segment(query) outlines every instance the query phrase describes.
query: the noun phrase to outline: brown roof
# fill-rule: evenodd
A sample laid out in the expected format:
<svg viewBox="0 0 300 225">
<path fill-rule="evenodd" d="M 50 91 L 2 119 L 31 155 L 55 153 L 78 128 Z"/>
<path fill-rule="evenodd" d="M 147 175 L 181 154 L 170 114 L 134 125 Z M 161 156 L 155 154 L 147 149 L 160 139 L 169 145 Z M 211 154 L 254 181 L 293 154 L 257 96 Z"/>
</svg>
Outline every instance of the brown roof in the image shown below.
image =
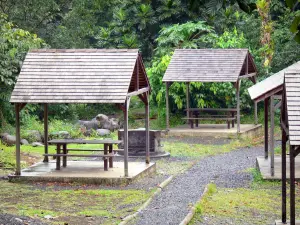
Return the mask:
<svg viewBox="0 0 300 225">
<path fill-rule="evenodd" d="M 28 53 L 26 57 L 10 100 L 13 103 L 124 103 L 126 98 L 127 94 L 136 90 L 135 85 L 137 82 L 137 67 L 139 72 L 138 81 L 139 85 L 139 89 L 149 87 L 149 84 L 141 57 L 136 49 L 41 49 L 39 50 L 33 50 Z"/>
<path fill-rule="evenodd" d="M 248 73 L 256 73 L 256 67 L 252 57 L 248 50 L 249 49 L 176 49 L 169 65 L 163 78 L 163 82 L 171 82 L 175 81 L 184 82 L 191 82 L 195 81 L 202 82 L 237 82 L 239 75 L 246 75 L 247 56 L 248 58 Z"/>
<path fill-rule="evenodd" d="M 285 80 L 285 87 L 286 99 L 287 107 L 288 123 L 289 133 L 290 145 L 300 145 L 300 70 L 294 71 L 291 71 L 293 70 L 285 72 L 284 82 Z"/>
<path fill-rule="evenodd" d="M 284 75 L 285 71 L 296 69 L 300 69 L 300 61 L 299 61 L 278 72 L 267 78 L 249 88 L 248 87 L 248 91 L 252 100 L 259 101 L 271 96 L 281 91 L 282 89 L 284 79 Z"/>
</svg>

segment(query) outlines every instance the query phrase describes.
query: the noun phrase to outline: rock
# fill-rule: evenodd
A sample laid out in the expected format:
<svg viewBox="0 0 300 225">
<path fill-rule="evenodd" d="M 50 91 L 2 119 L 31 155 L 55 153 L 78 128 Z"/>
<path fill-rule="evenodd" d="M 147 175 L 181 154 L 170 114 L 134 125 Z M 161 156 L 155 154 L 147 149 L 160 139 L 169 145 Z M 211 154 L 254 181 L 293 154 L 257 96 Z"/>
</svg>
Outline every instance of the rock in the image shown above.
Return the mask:
<svg viewBox="0 0 300 225">
<path fill-rule="evenodd" d="M 29 143 L 26 139 L 22 139 L 21 142 L 22 145 L 29 145 Z"/>
<path fill-rule="evenodd" d="M 29 130 L 25 133 L 27 133 L 27 136 L 26 136 L 29 141 L 32 142 L 43 142 L 43 140 L 42 136 L 39 131 L 35 130 Z"/>
<path fill-rule="evenodd" d="M 110 130 L 106 129 L 98 129 L 96 130 L 97 134 L 97 135 L 102 136 L 109 135 L 110 134 Z"/>
<path fill-rule="evenodd" d="M 49 135 L 50 139 L 69 139 L 71 138 L 71 134 L 70 136 L 69 132 L 65 131 L 60 131 L 56 132 L 51 132 Z"/>
<path fill-rule="evenodd" d="M 16 144 L 16 137 L 13 135 L 9 135 L 8 133 L 4 133 L 2 134 L 1 135 L 1 142 L 6 145 L 8 146 L 12 146 Z"/>
<path fill-rule="evenodd" d="M 23 223 L 23 220 L 19 218 L 15 218 L 15 220 L 21 223 Z"/>
<path fill-rule="evenodd" d="M 54 218 L 50 215 L 45 215 L 44 218 L 47 219 L 51 219 Z"/>
<path fill-rule="evenodd" d="M 109 129 L 107 130 L 113 131 L 119 128 L 118 120 L 115 118 L 109 119 L 108 116 L 107 116 L 103 114 L 98 114 L 96 117 L 96 118 L 100 123 L 100 128 L 105 129 Z"/>
<path fill-rule="evenodd" d="M 33 147 L 44 146 L 42 143 L 38 142 L 34 142 L 31 144 Z"/>
<path fill-rule="evenodd" d="M 60 138 L 66 139 L 70 139 L 71 137 L 72 136 L 68 133 L 70 132 L 64 131 L 59 131 L 58 133 Z"/>
<path fill-rule="evenodd" d="M 99 128 L 100 128 L 99 125 L 99 121 L 92 119 L 94 120 L 89 121 L 79 120 L 78 123 L 80 126 L 84 126 L 87 130 L 93 129 L 95 130 Z"/>
</svg>

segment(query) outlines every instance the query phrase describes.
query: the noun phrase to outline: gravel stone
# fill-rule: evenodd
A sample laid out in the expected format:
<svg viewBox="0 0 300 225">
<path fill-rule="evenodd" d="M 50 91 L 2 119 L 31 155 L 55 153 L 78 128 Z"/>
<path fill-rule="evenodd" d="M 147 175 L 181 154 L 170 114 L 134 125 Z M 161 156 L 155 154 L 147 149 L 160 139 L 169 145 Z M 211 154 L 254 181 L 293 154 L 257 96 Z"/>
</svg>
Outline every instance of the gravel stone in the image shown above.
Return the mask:
<svg viewBox="0 0 300 225">
<path fill-rule="evenodd" d="M 179 224 L 184 219 L 188 212 L 190 204 L 195 204 L 203 192 L 205 187 L 208 183 L 213 182 L 219 187 L 231 188 L 244 187 L 249 187 L 253 177 L 246 171 L 248 168 L 255 167 L 255 161 L 256 157 L 264 152 L 263 147 L 256 147 L 254 148 L 245 148 L 228 153 L 215 156 L 207 157 L 201 160 L 190 169 L 184 173 L 177 176 L 166 188 L 162 190 L 161 194 L 155 197 L 148 207 L 140 213 L 136 221 L 137 225 L 157 224 L 155 225 Z"/>
<path fill-rule="evenodd" d="M 28 217 L 12 215 L 13 214 L 5 214 L 7 213 L 1 214 L 0 212 L 0 224 L 11 225 L 22 225 L 26 224 L 35 225 L 46 225 L 46 223 L 44 223 L 36 219 L 33 219 Z"/>
</svg>

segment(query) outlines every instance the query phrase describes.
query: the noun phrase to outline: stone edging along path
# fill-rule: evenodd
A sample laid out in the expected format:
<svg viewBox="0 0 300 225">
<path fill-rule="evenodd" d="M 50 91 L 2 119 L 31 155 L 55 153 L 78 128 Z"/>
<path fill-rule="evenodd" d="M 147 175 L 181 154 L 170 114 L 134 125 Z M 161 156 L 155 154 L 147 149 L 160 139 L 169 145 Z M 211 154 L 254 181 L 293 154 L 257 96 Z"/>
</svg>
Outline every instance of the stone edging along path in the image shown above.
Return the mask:
<svg viewBox="0 0 300 225">
<path fill-rule="evenodd" d="M 120 225 L 124 225 L 126 224 L 138 216 L 139 213 L 143 210 L 150 204 L 154 197 L 161 193 L 162 189 L 164 189 L 172 180 L 174 176 L 173 175 L 169 177 L 164 181 L 160 184 L 155 192 L 140 208 L 133 214 L 126 216 L 128 217 L 123 218 L 121 223 L 118 224 Z"/>
<path fill-rule="evenodd" d="M 179 225 L 186 217 L 190 213 L 191 207 L 195 205 L 199 198 L 203 193 L 207 184 L 209 184 L 212 180 L 219 188 L 228 188 L 249 187 L 252 180 L 252 175 L 246 169 L 255 167 L 255 159 L 264 152 L 263 147 L 255 147 L 251 148 L 245 148 L 232 151 L 228 153 L 207 157 L 200 160 L 192 167 L 183 173 L 174 177 L 170 183 L 165 188 L 160 191 L 161 193 L 152 197 L 152 201 L 144 208 L 135 215 L 136 220 L 135 225 Z"/>
</svg>

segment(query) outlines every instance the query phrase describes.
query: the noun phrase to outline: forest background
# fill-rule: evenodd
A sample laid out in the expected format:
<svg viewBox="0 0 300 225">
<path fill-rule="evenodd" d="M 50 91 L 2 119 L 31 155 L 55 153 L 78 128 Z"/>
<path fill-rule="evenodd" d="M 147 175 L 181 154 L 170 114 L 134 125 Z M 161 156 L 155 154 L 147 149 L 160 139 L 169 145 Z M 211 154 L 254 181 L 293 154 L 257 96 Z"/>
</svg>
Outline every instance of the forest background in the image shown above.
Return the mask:
<svg viewBox="0 0 300 225">
<path fill-rule="evenodd" d="M 299 46 L 300 34 L 300 6 L 299 1 L 261 0 L 256 1 L 236 0 L 109 0 L 0 0 L 0 131 L 13 130 L 14 120 L 14 107 L 9 103 L 9 99 L 25 56 L 29 49 L 36 48 L 138 48 L 142 54 L 152 89 L 151 96 L 151 107 L 152 117 L 157 118 L 157 126 L 163 128 L 165 124 L 165 86 L 161 81 L 175 48 L 248 48 L 253 56 L 259 72 L 258 82 L 299 60 L 300 52 Z M 231 83 L 191 83 L 191 107 L 235 107 L 235 89 Z M 49 110 L 50 120 L 59 120 L 69 122 L 81 119 L 90 119 L 100 113 L 114 114 L 119 110 L 113 105 L 83 104 L 76 105 L 66 104 L 51 104 Z M 176 119 L 175 114 L 182 114 L 185 106 L 185 84 L 173 83 L 170 89 L 170 101 L 171 111 Z M 28 105 L 22 112 L 22 124 L 33 123 L 42 120 L 42 109 L 40 105 Z M 241 91 L 241 108 L 246 115 L 253 111 L 253 103 L 250 99 L 247 88 L 251 86 L 251 82 L 243 81 Z M 135 98 L 131 103 L 132 108 L 138 110 L 143 106 Z"/>
</svg>

